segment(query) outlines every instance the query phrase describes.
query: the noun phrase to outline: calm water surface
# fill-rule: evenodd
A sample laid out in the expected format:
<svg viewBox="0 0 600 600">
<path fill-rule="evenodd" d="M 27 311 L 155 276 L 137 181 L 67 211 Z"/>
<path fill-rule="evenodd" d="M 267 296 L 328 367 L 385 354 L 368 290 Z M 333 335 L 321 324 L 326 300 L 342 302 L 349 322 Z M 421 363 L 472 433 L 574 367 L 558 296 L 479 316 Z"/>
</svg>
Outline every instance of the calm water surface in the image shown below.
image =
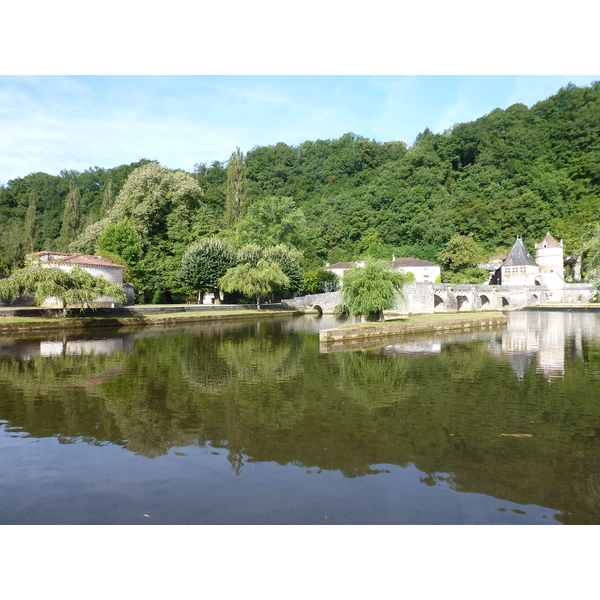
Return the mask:
<svg viewBox="0 0 600 600">
<path fill-rule="evenodd" d="M 477 333 L 384 340 L 356 346 L 320 346 L 317 331 L 334 325 L 333 317 L 287 317 L 266 321 L 228 322 L 145 331 L 7 338 L 0 338 L 0 524 L 595 524 L 600 522 L 600 317 L 596 314 L 538 312 L 510 313 L 507 327 Z"/>
</svg>

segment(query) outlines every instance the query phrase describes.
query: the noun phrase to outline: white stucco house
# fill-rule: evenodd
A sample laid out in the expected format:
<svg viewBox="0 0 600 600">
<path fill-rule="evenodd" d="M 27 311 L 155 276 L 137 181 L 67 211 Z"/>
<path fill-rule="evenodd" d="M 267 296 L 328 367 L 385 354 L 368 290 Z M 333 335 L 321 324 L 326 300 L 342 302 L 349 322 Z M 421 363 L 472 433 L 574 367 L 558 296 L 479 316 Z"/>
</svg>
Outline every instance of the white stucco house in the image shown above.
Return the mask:
<svg viewBox="0 0 600 600">
<path fill-rule="evenodd" d="M 390 270 L 397 270 L 406 273 L 413 273 L 417 282 L 434 282 L 441 274 L 440 266 L 425 260 L 410 257 L 396 258 L 393 255 L 393 259 L 390 263 Z M 325 269 L 334 272 L 342 282 L 345 272 L 349 269 L 356 266 L 360 267 L 364 266 L 364 261 L 355 261 L 353 262 L 341 262 L 330 265 L 327 263 Z"/>
<path fill-rule="evenodd" d="M 405 273 L 411 273 L 415 276 L 416 282 L 436 282 L 441 275 L 441 269 L 439 265 L 425 260 L 410 257 L 396 258 L 394 256 L 391 264 L 393 269 L 401 271 Z"/>
<path fill-rule="evenodd" d="M 27 259 L 44 267 L 48 267 L 59 268 L 68 272 L 72 271 L 75 266 L 79 266 L 84 270 L 94 276 L 101 277 L 114 284 L 123 285 L 123 276 L 124 266 L 118 265 L 103 257 L 80 254 L 44 251 L 41 251 L 25 255 Z M 95 303 L 97 307 L 121 307 L 122 303 L 115 302 L 115 298 L 104 296 L 97 299 Z M 42 306 L 49 308 L 62 308 L 62 304 L 58 302 L 53 298 L 47 298 Z"/>
<path fill-rule="evenodd" d="M 356 266 L 364 266 L 364 261 L 355 261 L 351 262 L 340 262 L 332 264 L 326 263 L 325 269 L 332 272 L 338 276 L 341 282 L 346 271 Z"/>
</svg>

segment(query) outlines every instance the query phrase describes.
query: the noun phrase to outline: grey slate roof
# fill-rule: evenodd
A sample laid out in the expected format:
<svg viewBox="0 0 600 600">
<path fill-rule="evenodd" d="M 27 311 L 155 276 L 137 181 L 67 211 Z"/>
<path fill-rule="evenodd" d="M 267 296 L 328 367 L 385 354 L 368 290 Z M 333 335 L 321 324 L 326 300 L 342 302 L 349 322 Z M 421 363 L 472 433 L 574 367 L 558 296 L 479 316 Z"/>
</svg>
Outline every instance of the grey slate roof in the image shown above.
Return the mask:
<svg viewBox="0 0 600 600">
<path fill-rule="evenodd" d="M 527 266 L 525 265 L 537 266 L 537 264 L 523 243 L 521 237 L 517 237 L 516 241 L 504 262 L 502 263 L 502 267 L 519 266 Z"/>
</svg>

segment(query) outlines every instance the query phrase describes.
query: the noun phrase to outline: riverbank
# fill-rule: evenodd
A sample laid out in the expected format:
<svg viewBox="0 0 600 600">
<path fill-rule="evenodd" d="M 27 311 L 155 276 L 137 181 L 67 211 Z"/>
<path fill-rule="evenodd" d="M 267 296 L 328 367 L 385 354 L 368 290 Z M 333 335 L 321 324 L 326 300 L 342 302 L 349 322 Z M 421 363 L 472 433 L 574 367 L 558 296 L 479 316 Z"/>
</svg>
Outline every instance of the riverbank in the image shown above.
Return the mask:
<svg viewBox="0 0 600 600">
<path fill-rule="evenodd" d="M 81 330 L 105 327 L 122 328 L 129 327 L 133 328 L 155 326 L 161 326 L 193 322 L 210 322 L 220 320 L 237 320 L 250 318 L 255 319 L 300 315 L 301 312 L 288 310 L 252 309 L 246 309 L 234 310 L 229 309 L 198 312 L 163 312 L 155 314 L 138 314 L 126 316 L 113 317 L 107 316 L 87 317 L 4 317 L 0 318 L 0 333 L 20 331 L 19 332 L 54 330 L 58 329 Z"/>
<path fill-rule="evenodd" d="M 333 329 L 320 330 L 320 342 L 325 343 L 406 335 L 420 333 L 441 332 L 455 330 L 475 328 L 484 328 L 505 324 L 508 318 L 504 313 L 491 312 L 479 313 L 458 313 L 414 316 L 403 319 L 398 319 L 382 322 L 370 322 L 347 325 Z"/>
</svg>

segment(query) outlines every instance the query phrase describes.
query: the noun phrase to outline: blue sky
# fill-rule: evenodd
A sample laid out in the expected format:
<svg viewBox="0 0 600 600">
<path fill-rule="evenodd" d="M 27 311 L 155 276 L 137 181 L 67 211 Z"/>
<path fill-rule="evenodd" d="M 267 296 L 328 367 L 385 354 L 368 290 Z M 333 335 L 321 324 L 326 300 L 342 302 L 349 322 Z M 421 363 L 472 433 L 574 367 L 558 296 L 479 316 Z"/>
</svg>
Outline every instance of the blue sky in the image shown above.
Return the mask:
<svg viewBox="0 0 600 600">
<path fill-rule="evenodd" d="M 437 132 L 519 102 L 529 106 L 553 94 L 570 82 L 583 86 L 600 79 L 596 34 L 600 6 L 585 0 L 571 0 L 567 10 L 539 9 L 539 3 L 507 0 L 501 5 L 484 5 L 478 1 L 411 3 L 373 2 L 355 7 L 331 0 L 306 0 L 300 5 L 272 0 L 256 0 L 252 3 L 229 0 L 226 4 L 173 0 L 167 5 L 153 5 L 136 0 L 105 0 L 101 8 L 67 0 L 58 0 L 31 8 L 28 3 L 10 3 L 2 9 L 5 24 L 0 43 L 0 184 L 40 170 L 54 175 L 65 169 L 109 168 L 146 158 L 192 172 L 196 163 L 227 160 L 238 145 L 245 153 L 255 146 L 338 138 L 348 131 L 378 141 L 402 140 L 409 145 L 426 126 Z"/>
<path fill-rule="evenodd" d="M 237 145 L 245 152 L 255 147 L 283 142 L 295 146 L 306 140 L 334 139 L 350 131 L 381 142 L 397 140 L 412 144 L 417 134 L 427 127 L 436 132 L 442 132 L 456 123 L 474 120 L 496 108 L 505 108 L 517 102 L 531 105 L 553 94 L 566 84 L 587 85 L 600 77 L 592 75 L 564 76 L 553 75 L 537 76 L 354 76 L 89 76 L 0 76 L 0 183 L 38 171 L 57 174 L 63 169 L 83 170 L 93 166 L 109 168 L 146 158 L 156 160 L 168 167 L 193 171 L 195 163 L 227 160 Z"/>
</svg>

